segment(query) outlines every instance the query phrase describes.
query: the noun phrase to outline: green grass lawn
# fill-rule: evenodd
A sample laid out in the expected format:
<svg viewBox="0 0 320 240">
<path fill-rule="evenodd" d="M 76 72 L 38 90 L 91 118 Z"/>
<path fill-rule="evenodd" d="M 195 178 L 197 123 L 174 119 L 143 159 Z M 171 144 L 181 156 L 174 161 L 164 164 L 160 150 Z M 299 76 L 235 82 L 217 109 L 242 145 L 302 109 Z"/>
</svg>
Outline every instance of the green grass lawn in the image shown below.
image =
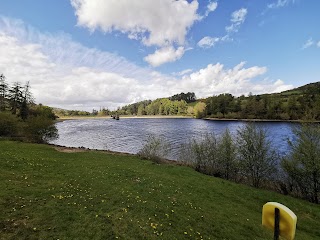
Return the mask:
<svg viewBox="0 0 320 240">
<path fill-rule="evenodd" d="M 200 174 L 189 168 L 167 164 L 159 165 L 142 160 L 135 156 L 114 155 L 94 151 L 74 153 L 57 152 L 52 146 L 20 143 L 2 140 L 0 146 L 0 239 L 193 239 L 273 239 L 273 233 L 261 227 L 261 212 L 263 204 L 269 201 L 277 201 L 287 206 L 296 213 L 298 220 L 296 239 L 320 239 L 320 206 L 300 200 L 270 192 L 232 183 L 224 180 Z"/>
</svg>

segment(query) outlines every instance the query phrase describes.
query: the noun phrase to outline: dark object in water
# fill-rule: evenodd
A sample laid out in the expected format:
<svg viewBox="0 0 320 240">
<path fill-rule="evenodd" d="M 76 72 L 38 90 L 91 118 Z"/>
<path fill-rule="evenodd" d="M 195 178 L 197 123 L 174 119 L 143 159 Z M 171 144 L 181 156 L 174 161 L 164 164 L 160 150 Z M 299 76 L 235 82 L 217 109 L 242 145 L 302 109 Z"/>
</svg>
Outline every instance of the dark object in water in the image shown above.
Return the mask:
<svg viewBox="0 0 320 240">
<path fill-rule="evenodd" d="M 119 115 L 111 115 L 111 118 L 116 119 L 114 120 L 119 120 Z"/>
</svg>

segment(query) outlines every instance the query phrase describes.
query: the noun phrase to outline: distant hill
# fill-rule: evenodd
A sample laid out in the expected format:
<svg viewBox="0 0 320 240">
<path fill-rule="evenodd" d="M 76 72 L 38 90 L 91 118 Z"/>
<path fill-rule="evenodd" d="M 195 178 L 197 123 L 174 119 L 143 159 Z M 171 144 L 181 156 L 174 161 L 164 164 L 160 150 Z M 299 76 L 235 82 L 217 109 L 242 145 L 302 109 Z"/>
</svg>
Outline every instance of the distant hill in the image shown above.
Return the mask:
<svg viewBox="0 0 320 240">
<path fill-rule="evenodd" d="M 128 105 L 118 110 L 118 114 L 131 115 L 189 115 L 203 118 L 206 117 L 224 119 L 259 119 L 282 120 L 320 120 L 320 82 L 316 82 L 286 91 L 280 93 L 252 95 L 236 97 L 228 93 L 221 94 L 203 99 L 196 99 L 196 96 L 190 92 L 186 94 L 182 93 L 174 95 L 172 97 L 157 99 L 153 101 L 147 100 Z M 185 96 L 191 97 L 190 99 Z"/>
<path fill-rule="evenodd" d="M 320 120 L 320 82 L 315 82 L 296 88 L 279 93 L 256 95 L 243 96 L 236 98 L 229 94 L 223 94 L 205 99 L 206 105 L 206 115 L 210 117 L 217 118 L 254 119 L 286 120 Z"/>
<path fill-rule="evenodd" d="M 293 89 L 282 92 L 279 94 L 286 96 L 296 96 L 306 94 L 320 94 L 320 82 L 314 82 L 316 83 L 312 83 L 301 86 Z"/>
</svg>

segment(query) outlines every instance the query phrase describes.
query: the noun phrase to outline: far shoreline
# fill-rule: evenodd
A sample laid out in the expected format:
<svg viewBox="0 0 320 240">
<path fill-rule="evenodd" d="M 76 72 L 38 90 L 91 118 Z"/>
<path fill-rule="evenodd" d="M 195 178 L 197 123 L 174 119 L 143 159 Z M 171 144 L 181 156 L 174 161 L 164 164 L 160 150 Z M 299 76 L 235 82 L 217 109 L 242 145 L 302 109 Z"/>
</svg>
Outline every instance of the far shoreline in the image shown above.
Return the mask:
<svg viewBox="0 0 320 240">
<path fill-rule="evenodd" d="M 318 120 L 291 120 L 273 119 L 236 119 L 218 118 L 203 118 L 203 120 L 216 121 L 231 121 L 248 122 L 278 122 L 295 123 L 320 123 L 320 121 Z"/>
<path fill-rule="evenodd" d="M 186 119 L 195 118 L 191 116 L 175 115 L 140 115 L 136 116 L 130 115 L 120 115 L 120 119 Z M 113 120 L 111 116 L 110 115 L 108 116 L 65 116 L 59 117 L 55 120 L 58 121 L 72 120 L 76 120 L 95 119 L 93 120 L 100 119 L 108 119 Z"/>
<path fill-rule="evenodd" d="M 202 120 L 217 121 L 229 121 L 250 122 L 278 122 L 297 123 L 320 123 L 320 121 L 318 120 L 293 120 L 271 119 L 243 119 L 221 118 L 212 118 L 208 117 L 206 118 L 202 118 Z M 125 115 L 121 116 L 120 114 L 120 120 L 123 119 L 196 119 L 192 116 L 176 115 Z M 55 121 L 60 122 L 68 120 L 87 120 L 91 119 L 95 120 L 100 119 L 108 119 L 113 120 L 111 116 L 107 116 L 66 116 L 58 117 Z"/>
</svg>

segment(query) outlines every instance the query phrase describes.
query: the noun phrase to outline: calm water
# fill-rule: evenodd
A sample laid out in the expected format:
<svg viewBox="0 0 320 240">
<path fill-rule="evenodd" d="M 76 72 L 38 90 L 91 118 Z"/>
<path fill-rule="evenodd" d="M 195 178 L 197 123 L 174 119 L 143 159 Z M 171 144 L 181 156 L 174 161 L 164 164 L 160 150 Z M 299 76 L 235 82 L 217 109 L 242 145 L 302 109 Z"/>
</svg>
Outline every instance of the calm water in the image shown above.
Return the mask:
<svg viewBox="0 0 320 240">
<path fill-rule="evenodd" d="M 240 121 L 216 121 L 193 119 L 144 119 L 134 118 L 132 119 L 121 119 L 118 121 L 110 119 L 67 120 L 56 124 L 59 132 L 59 138 L 51 143 L 63 146 L 72 147 L 84 147 L 92 149 L 107 150 L 132 153 L 137 153 L 143 146 L 150 135 L 161 137 L 165 139 L 172 147 L 172 152 L 168 158 L 176 159 L 178 155 L 181 144 L 188 142 L 191 139 L 201 139 L 204 135 L 213 133 L 219 135 L 224 132 L 227 127 L 232 134 L 236 134 L 237 130 L 242 127 L 245 123 Z M 277 122 L 258 122 L 257 124 L 264 128 L 268 131 L 272 143 L 281 154 L 284 154 L 288 149 L 287 139 L 293 137 L 292 130 L 293 123 Z"/>
</svg>

